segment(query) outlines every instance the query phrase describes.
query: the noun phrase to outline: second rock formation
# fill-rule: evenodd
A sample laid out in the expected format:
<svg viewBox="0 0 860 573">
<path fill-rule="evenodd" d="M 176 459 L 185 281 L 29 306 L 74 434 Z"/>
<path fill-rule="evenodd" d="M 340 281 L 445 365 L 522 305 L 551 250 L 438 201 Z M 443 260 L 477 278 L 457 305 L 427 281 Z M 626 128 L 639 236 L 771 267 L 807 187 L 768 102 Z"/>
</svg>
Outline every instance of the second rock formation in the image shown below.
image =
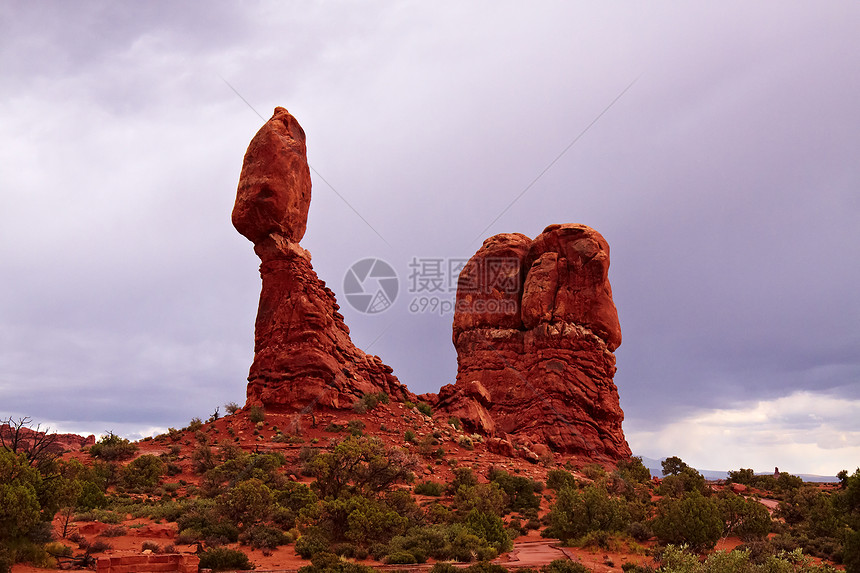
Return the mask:
<svg viewBox="0 0 860 573">
<path fill-rule="evenodd" d="M 502 234 L 488 238 L 460 273 L 453 327 L 453 340 L 459 358 L 456 384 L 442 387 L 436 401 L 436 407 L 460 419 L 469 429 L 524 444 L 545 444 L 555 451 L 586 456 L 593 459 L 618 459 L 631 456 L 622 429 L 623 414 L 613 377 L 616 369 L 614 351 L 621 343 L 620 328 L 608 278 L 609 245 L 597 231 L 583 225 L 551 225 L 533 241 L 521 234 Z"/>
</svg>

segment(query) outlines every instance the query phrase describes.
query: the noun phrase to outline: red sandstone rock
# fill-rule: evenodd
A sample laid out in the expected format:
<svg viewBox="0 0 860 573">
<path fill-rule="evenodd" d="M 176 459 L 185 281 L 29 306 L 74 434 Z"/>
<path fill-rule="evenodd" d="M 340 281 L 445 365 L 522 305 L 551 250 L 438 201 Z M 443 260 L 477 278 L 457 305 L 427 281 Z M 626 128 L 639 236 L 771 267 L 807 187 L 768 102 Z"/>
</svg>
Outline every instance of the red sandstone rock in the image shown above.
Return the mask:
<svg viewBox="0 0 860 573">
<path fill-rule="evenodd" d="M 247 403 L 275 409 L 299 410 L 323 407 L 346 408 L 366 393 L 384 391 L 396 400 L 415 399 L 378 357 L 366 354 L 353 345 L 333 292 L 318 278 L 311 265 L 309 253 L 297 244 L 304 233 L 311 192 L 311 184 L 306 155 L 304 133 L 296 120 L 283 108 L 279 107 L 251 141 L 243 165 L 232 220 L 238 231 L 252 241 L 261 260 L 262 289 L 255 327 L 255 358 L 250 370 Z"/>
<path fill-rule="evenodd" d="M 273 117 L 259 130 L 250 143 L 245 155 L 239 183 L 237 196 L 232 215 L 232 221 L 236 229 L 256 245 L 264 241 L 271 233 L 297 244 L 305 234 L 307 218 L 311 197 L 311 180 L 306 154 L 305 133 L 293 116 L 284 108 L 276 106 Z"/>
<path fill-rule="evenodd" d="M 0 427 L 0 441 L 11 449 L 19 451 L 31 451 L 34 447 L 48 454 L 60 454 L 66 451 L 76 451 L 95 444 L 95 435 L 90 435 L 86 437 L 76 434 L 62 434 L 51 432 L 47 433 L 42 431 L 24 426 L 12 427 L 3 423 Z"/>
<path fill-rule="evenodd" d="M 585 455 L 594 459 L 615 460 L 631 456 L 621 428 L 623 416 L 613 378 L 615 371 L 614 349 L 621 343 L 621 334 L 608 280 L 609 247 L 602 235 L 583 225 L 551 225 L 533 241 L 520 234 L 498 235 L 487 240 L 461 272 L 453 327 L 454 343 L 458 353 L 457 383 L 442 388 L 434 405 L 439 411 L 459 416 L 469 430 L 498 435 L 510 434 L 532 460 L 537 444 L 545 444 L 555 451 Z M 506 257 L 521 264 L 495 274 L 478 272 L 487 261 Z M 477 398 L 473 389 L 479 387 L 485 391 Z M 493 309 L 486 301 L 500 301 Z M 518 275 L 519 281 L 505 279 Z"/>
<path fill-rule="evenodd" d="M 459 276 L 453 330 L 454 341 L 462 331 L 487 326 L 498 328 L 520 328 L 522 324 L 520 313 L 520 302 L 523 280 L 524 263 L 531 241 L 527 236 L 517 233 L 496 235 L 485 240 L 482 246 L 464 267 Z"/>
<path fill-rule="evenodd" d="M 525 267 L 528 275 L 522 295 L 523 321 L 526 328 L 530 329 L 542 322 L 571 322 L 586 327 L 604 340 L 612 352 L 621 344 L 621 331 L 608 277 L 609 261 L 609 245 L 600 233 L 583 224 L 549 225 L 533 242 L 525 259 Z"/>
</svg>

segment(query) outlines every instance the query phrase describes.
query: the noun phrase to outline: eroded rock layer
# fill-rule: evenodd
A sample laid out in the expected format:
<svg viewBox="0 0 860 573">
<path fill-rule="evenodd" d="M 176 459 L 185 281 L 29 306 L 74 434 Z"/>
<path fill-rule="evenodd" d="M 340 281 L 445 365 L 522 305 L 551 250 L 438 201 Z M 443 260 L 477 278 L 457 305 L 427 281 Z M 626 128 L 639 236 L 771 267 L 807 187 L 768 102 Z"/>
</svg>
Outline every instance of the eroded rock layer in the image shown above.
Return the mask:
<svg viewBox="0 0 860 573">
<path fill-rule="evenodd" d="M 459 418 L 469 429 L 535 449 L 544 443 L 555 451 L 582 455 L 595 459 L 620 459 L 631 455 L 622 430 L 623 414 L 613 379 L 616 369 L 613 351 L 621 344 L 621 333 L 608 279 L 609 245 L 599 233 L 584 225 L 551 225 L 533 241 L 521 234 L 502 234 L 487 239 L 460 274 L 452 335 L 458 356 L 457 383 L 443 387 L 436 398 L 436 407 Z"/>
<path fill-rule="evenodd" d="M 286 109 L 278 107 L 271 118 L 252 139 L 245 156 L 232 218 L 235 229 L 254 243 L 254 249 L 261 261 L 262 288 L 255 328 L 255 354 L 248 378 L 247 404 L 298 411 L 320 407 L 347 408 L 366 393 L 385 391 L 395 400 L 414 399 L 379 357 L 366 354 L 353 345 L 333 292 L 318 277 L 312 267 L 310 254 L 298 244 L 305 231 L 311 195 L 311 181 L 307 160 L 304 130 Z"/>
</svg>

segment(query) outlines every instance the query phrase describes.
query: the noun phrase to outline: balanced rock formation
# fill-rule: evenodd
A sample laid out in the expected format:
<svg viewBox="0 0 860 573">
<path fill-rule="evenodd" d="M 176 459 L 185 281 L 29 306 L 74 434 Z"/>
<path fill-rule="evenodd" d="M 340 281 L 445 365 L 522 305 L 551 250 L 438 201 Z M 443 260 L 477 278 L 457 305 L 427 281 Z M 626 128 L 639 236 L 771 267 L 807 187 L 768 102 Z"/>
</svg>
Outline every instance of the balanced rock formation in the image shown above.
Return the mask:
<svg viewBox="0 0 860 573">
<path fill-rule="evenodd" d="M 621 342 L 620 328 L 608 278 L 609 245 L 599 233 L 585 225 L 550 225 L 534 241 L 521 234 L 502 234 L 490 237 L 464 267 L 459 278 L 452 337 L 459 358 L 456 384 L 444 386 L 434 401 L 437 408 L 450 415 L 459 417 L 468 429 L 496 437 L 497 448 L 504 448 L 509 441 L 537 451 L 545 444 L 555 451 L 607 460 L 629 457 L 631 452 L 622 432 L 623 415 L 613 378 L 616 370 L 614 352 Z"/>
<path fill-rule="evenodd" d="M 247 405 L 263 405 L 272 410 L 309 411 L 315 408 L 347 408 L 365 394 L 383 391 L 396 400 L 415 399 L 378 356 L 367 355 L 353 345 L 334 294 L 313 271 L 310 254 L 298 244 L 305 232 L 311 196 L 311 183 L 304 132 L 294 117 L 285 108 L 277 107 L 272 117 L 252 139 L 244 158 L 232 220 L 236 229 L 254 243 L 254 250 L 261 260 L 262 288 L 255 328 L 255 357 L 248 377 Z"/>
</svg>

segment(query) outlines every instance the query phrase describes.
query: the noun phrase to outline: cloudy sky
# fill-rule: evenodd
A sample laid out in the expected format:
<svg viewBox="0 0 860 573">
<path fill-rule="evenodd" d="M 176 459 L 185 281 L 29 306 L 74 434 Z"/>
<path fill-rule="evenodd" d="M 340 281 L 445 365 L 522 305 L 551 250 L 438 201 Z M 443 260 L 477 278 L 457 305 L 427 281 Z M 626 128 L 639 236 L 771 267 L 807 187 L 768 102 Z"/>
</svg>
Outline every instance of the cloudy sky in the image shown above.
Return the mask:
<svg viewBox="0 0 860 573">
<path fill-rule="evenodd" d="M 307 132 L 315 193 L 303 246 L 311 251 L 317 273 L 337 292 L 356 344 L 381 356 L 415 392 L 435 391 L 456 376 L 450 312 L 410 311 L 425 293 L 410 292 L 410 260 L 468 258 L 492 233 L 521 232 L 534 237 L 549 223 L 580 222 L 600 230 L 613 248 L 610 275 L 624 336 L 616 379 L 626 417 L 624 429 L 634 452 L 651 457 L 678 455 L 699 468 L 781 470 L 831 475 L 860 465 L 860 68 L 860 4 L 776 2 L 516 3 L 21 2 L 0 5 L 0 416 L 29 416 L 58 430 L 140 437 L 205 416 L 229 400 L 243 403 L 259 289 L 258 258 L 229 222 L 244 148 L 277 104 L 289 108 Z M 343 278 L 350 265 L 366 256 L 388 260 L 401 278 L 398 298 L 387 312 L 364 316 L 344 301 Z M 431 294 L 450 302 L 452 293 Z"/>
</svg>

